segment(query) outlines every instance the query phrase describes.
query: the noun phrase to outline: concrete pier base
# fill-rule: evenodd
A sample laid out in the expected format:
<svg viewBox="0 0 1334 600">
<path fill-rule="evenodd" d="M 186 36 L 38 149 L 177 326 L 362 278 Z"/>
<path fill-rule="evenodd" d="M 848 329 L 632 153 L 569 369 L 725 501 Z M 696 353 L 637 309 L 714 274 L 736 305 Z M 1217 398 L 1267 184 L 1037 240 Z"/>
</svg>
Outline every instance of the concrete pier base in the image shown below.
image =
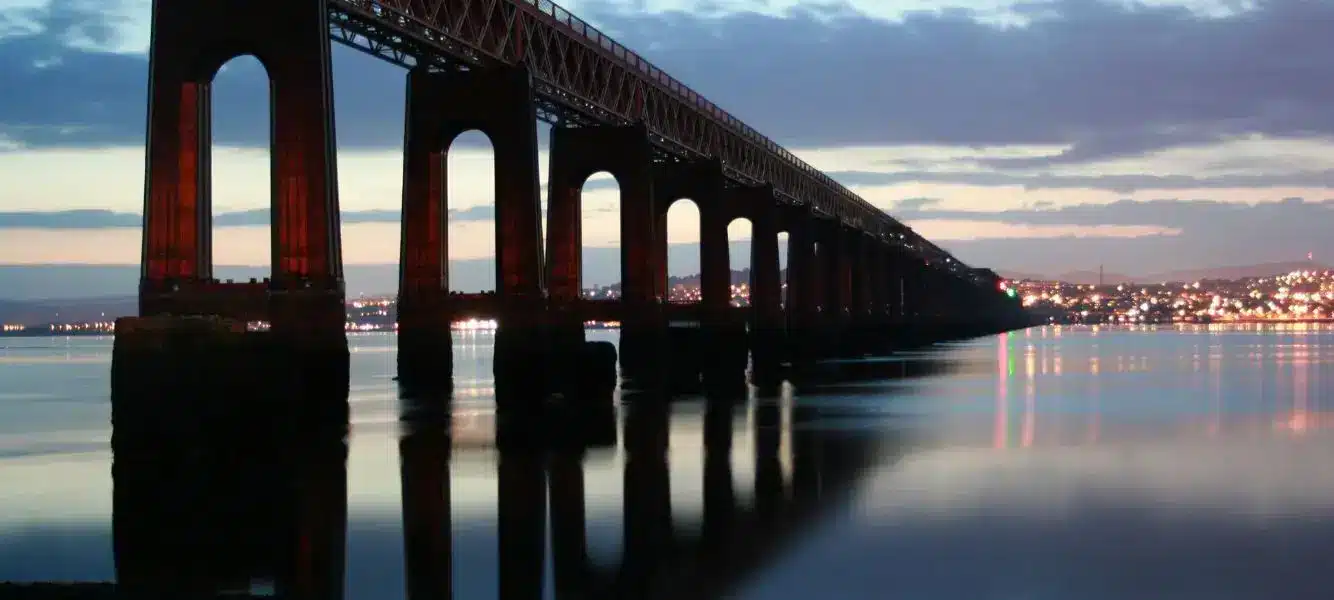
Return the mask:
<svg viewBox="0 0 1334 600">
<path fill-rule="evenodd" d="M 749 351 L 748 334 L 744 322 L 731 322 L 711 327 L 702 334 L 701 341 L 704 345 L 697 354 L 706 360 L 701 371 L 705 394 L 712 398 L 733 397 L 744 397 L 746 393 L 746 374 L 750 356 Z"/>
<path fill-rule="evenodd" d="M 788 338 L 786 330 L 780 327 L 755 328 L 749 332 L 748 339 L 751 357 L 751 382 L 763 390 L 776 389 L 782 382 L 787 365 L 790 359 L 788 355 Z"/>
<path fill-rule="evenodd" d="M 669 367 L 663 360 L 664 353 L 668 352 L 669 333 L 666 327 L 652 322 L 623 324 L 620 339 L 620 364 L 622 385 L 639 389 L 653 388 L 661 384 L 669 371 Z"/>
<path fill-rule="evenodd" d="M 122 401 L 113 402 L 113 424 L 120 431 L 203 430 L 235 420 L 248 420 L 259 414 L 272 416 L 274 422 L 304 428 L 346 424 L 349 356 L 346 338 L 343 334 L 296 338 L 263 331 L 247 331 L 243 322 L 220 318 L 190 317 L 126 317 L 117 320 L 112 365 L 112 395 Z"/>
<path fill-rule="evenodd" d="M 279 598 L 324 598 L 342 596 L 346 510 L 346 440 L 348 419 L 348 350 L 344 336 L 293 339 L 269 332 L 246 331 L 244 323 L 215 318 L 156 317 L 119 319 L 112 361 L 113 528 L 117 589 L 125 597 L 212 597 L 226 590 L 247 590 L 252 581 L 271 581 Z"/>
<path fill-rule="evenodd" d="M 506 326 L 502 323 L 496 334 L 493 363 L 498 409 L 522 408 L 529 398 L 543 398 L 551 389 L 551 352 L 549 332 L 545 327 L 534 325 Z M 521 402 L 515 406 L 501 406 L 501 402 Z"/>
<path fill-rule="evenodd" d="M 397 375 L 400 382 L 414 386 L 427 386 L 445 390 L 452 388 L 453 341 L 449 322 L 443 322 L 431 327 L 418 327 L 410 329 L 400 329 L 398 334 Z"/>
</svg>

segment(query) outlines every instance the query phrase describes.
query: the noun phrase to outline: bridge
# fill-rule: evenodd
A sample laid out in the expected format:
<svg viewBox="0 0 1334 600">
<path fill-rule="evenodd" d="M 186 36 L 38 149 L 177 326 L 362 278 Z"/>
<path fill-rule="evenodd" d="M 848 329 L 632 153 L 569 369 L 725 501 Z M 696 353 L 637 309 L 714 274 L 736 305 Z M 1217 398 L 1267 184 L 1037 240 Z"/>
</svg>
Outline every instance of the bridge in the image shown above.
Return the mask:
<svg viewBox="0 0 1334 600">
<path fill-rule="evenodd" d="M 449 347 L 447 152 L 456 136 L 475 129 L 490 137 L 494 150 L 496 282 L 493 304 L 469 309 L 499 315 L 502 351 L 578 342 L 584 315 L 613 313 L 622 324 L 621 367 L 650 366 L 662 346 L 666 280 L 666 214 L 671 203 L 688 196 L 700 208 L 701 302 L 696 315 L 713 335 L 711 347 L 732 355 L 781 347 L 765 360 L 786 360 L 789 348 L 812 348 L 817 357 L 860 340 L 892 341 L 907 326 L 932 339 L 983 334 L 1026 325 L 1020 309 L 999 292 L 995 273 L 969 267 L 662 70 L 553 3 L 536 0 L 156 0 L 153 10 L 140 316 L 204 315 L 266 320 L 282 338 L 338 340 L 344 333 L 344 293 L 330 60 L 333 41 L 406 68 L 407 91 L 399 317 L 401 357 L 437 357 Z M 220 283 L 213 277 L 210 198 L 211 82 L 223 63 L 247 53 L 264 64 L 271 86 L 272 275 L 263 285 Z M 606 171 L 620 184 L 622 297 L 615 311 L 581 299 L 581 189 L 592 174 Z M 729 310 L 728 224 L 738 217 L 752 222 L 751 305 L 741 315 Z M 542 229 L 538 124 L 551 124 L 546 231 Z M 779 266 L 779 233 L 788 233 L 787 299 Z"/>
</svg>

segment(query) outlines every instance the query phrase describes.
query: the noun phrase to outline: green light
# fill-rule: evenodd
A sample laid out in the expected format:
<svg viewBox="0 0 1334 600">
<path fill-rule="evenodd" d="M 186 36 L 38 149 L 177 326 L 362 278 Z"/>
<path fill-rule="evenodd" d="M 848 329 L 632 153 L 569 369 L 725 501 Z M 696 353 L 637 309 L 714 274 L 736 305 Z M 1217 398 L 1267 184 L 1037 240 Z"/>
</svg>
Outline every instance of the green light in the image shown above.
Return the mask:
<svg viewBox="0 0 1334 600">
<path fill-rule="evenodd" d="M 1007 295 L 1011 298 L 1015 298 L 1017 296 L 1016 291 L 1012 288 L 1006 290 Z"/>
</svg>

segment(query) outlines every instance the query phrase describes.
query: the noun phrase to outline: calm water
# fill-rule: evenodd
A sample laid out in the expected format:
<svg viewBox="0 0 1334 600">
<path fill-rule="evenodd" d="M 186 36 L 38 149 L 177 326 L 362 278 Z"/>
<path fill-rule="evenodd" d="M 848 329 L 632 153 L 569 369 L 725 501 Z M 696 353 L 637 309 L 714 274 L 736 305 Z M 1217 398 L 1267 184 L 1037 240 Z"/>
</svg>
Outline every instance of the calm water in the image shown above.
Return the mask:
<svg viewBox="0 0 1334 600">
<path fill-rule="evenodd" d="M 549 598 L 564 578 L 619 582 L 619 589 L 679 598 L 733 592 L 739 598 L 959 598 L 963 599 L 1180 598 L 1334 598 L 1334 438 L 1329 435 L 1334 328 L 1313 326 L 1126 329 L 1044 328 L 944 347 L 906 357 L 842 365 L 842 382 L 783 392 L 710 411 L 700 399 L 681 399 L 660 413 L 628 398 L 621 403 L 619 444 L 547 467 L 553 503 L 550 517 L 515 521 L 535 528 L 536 551 L 499 560 L 499 513 L 534 496 L 494 450 L 488 334 L 457 337 L 451 452 L 400 453 L 400 438 L 420 431 L 400 422 L 392 336 L 364 335 L 352 338 L 352 429 L 346 466 L 345 598 L 404 598 L 412 573 L 405 565 L 404 486 L 409 474 L 448 473 L 447 532 L 433 563 L 449 565 L 455 598 L 495 598 L 503 580 L 535 579 Z M 109 581 L 115 578 L 108 385 L 111 339 L 0 338 L 0 581 Z M 666 464 L 628 459 L 627 446 L 655 428 L 667 433 Z M 567 541 L 573 514 L 584 520 L 580 566 L 571 571 Z M 582 511 L 554 506 L 570 499 L 566 483 L 583 475 Z M 421 517 L 407 516 L 414 536 Z"/>
</svg>

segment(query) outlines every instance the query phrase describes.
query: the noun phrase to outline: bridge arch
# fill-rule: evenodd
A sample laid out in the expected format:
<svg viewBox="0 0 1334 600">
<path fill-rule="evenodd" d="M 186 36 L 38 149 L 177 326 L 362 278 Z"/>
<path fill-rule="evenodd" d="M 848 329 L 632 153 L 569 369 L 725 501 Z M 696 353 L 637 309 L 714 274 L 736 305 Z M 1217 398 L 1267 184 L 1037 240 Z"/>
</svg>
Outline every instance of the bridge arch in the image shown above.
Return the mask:
<svg viewBox="0 0 1334 600">
<path fill-rule="evenodd" d="M 201 175 L 200 208 L 208 213 L 208 224 L 202 231 L 215 276 L 224 279 L 267 278 L 273 263 L 274 231 L 272 215 L 271 161 L 274 154 L 269 133 L 272 127 L 271 76 L 263 61 L 253 54 L 242 53 L 215 67 L 204 87 L 199 126 Z"/>
<path fill-rule="evenodd" d="M 468 128 L 456 127 L 440 136 L 444 161 L 446 238 L 448 291 L 463 293 L 483 293 L 496 291 L 498 277 L 496 256 L 497 244 L 496 193 L 495 176 L 497 168 L 495 145 L 484 127 Z"/>
<path fill-rule="evenodd" d="M 750 304 L 750 295 L 756 266 L 752 247 L 754 240 L 754 228 L 752 219 L 747 216 L 736 216 L 727 224 L 727 234 L 729 265 L 729 272 L 741 271 L 745 272 L 738 278 L 732 275 L 732 291 L 730 303 L 745 306 Z M 741 246 L 742 241 L 749 242 Z"/>
<path fill-rule="evenodd" d="M 623 243 L 621 229 L 621 215 L 625 201 L 619 180 L 613 172 L 608 170 L 599 170 L 588 175 L 579 185 L 578 189 L 580 210 L 578 228 L 579 245 L 579 279 L 580 295 L 586 295 L 589 299 L 610 300 L 620 295 L 614 290 L 619 289 L 621 277 L 621 248 Z"/>
<path fill-rule="evenodd" d="M 664 217 L 661 222 L 666 225 L 663 231 L 664 243 L 659 245 L 666 253 L 665 259 L 666 291 L 668 301 L 674 303 L 694 304 L 701 301 L 702 272 L 700 207 L 694 199 L 682 197 L 670 199 L 663 203 Z"/>
</svg>

